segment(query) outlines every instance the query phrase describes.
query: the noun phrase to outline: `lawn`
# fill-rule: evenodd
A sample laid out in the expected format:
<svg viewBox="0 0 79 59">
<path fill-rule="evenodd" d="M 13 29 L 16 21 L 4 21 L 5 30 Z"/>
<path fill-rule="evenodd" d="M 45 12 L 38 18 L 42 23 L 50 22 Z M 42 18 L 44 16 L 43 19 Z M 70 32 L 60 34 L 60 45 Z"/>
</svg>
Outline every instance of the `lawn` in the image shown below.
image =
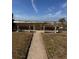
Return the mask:
<svg viewBox="0 0 79 59">
<path fill-rule="evenodd" d="M 33 35 L 31 34 L 33 33 L 27 32 L 13 32 L 12 35 L 12 58 L 15 59 L 25 59 L 27 56 L 29 46 Z"/>
<path fill-rule="evenodd" d="M 43 39 L 45 47 L 47 53 L 48 59 L 67 59 L 67 33 L 55 33 L 57 34 L 53 33 L 43 33 L 42 36 L 43 34 Z"/>
</svg>

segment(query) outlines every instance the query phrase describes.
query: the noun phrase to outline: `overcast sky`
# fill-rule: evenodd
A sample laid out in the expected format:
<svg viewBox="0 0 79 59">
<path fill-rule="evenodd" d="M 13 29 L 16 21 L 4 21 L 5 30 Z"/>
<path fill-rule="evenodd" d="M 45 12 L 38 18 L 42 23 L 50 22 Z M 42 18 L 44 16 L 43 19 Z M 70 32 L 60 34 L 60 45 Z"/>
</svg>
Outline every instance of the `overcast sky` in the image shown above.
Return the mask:
<svg viewBox="0 0 79 59">
<path fill-rule="evenodd" d="M 14 17 L 17 19 L 21 19 L 32 20 L 47 20 L 51 19 L 52 20 L 56 20 L 62 17 L 67 17 L 67 9 L 66 11 L 67 7 L 67 0 L 13 0 L 12 4 L 13 2 L 12 7 L 12 12 L 14 13 Z"/>
</svg>

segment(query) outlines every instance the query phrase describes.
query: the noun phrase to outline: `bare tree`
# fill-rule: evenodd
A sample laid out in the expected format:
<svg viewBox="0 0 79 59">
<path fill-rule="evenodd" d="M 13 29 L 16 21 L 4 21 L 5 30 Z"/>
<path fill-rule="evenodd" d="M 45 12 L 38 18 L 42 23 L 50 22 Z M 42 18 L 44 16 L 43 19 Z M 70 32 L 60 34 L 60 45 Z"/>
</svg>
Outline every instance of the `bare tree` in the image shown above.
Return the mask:
<svg viewBox="0 0 79 59">
<path fill-rule="evenodd" d="M 60 23 L 60 28 L 61 26 L 63 30 L 67 28 L 67 23 L 65 19 L 66 18 L 61 18 L 58 20 Z"/>
</svg>

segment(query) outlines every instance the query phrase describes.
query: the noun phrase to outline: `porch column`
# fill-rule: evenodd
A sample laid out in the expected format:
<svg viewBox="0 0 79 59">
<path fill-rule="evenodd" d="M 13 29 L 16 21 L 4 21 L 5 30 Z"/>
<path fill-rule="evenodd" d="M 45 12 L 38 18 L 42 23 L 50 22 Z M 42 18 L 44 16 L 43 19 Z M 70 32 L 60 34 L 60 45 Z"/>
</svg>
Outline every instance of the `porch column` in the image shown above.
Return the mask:
<svg viewBox="0 0 79 59">
<path fill-rule="evenodd" d="M 35 30 L 35 25 L 33 25 L 33 30 Z"/>
<path fill-rule="evenodd" d="M 17 25 L 17 32 L 19 32 L 19 25 Z"/>
<path fill-rule="evenodd" d="M 43 30 L 45 30 L 45 26 L 43 26 Z"/>
<path fill-rule="evenodd" d="M 30 26 L 29 25 L 29 30 L 31 30 Z"/>
<path fill-rule="evenodd" d="M 55 32 L 56 34 L 56 29 L 57 27 L 55 25 Z"/>
</svg>

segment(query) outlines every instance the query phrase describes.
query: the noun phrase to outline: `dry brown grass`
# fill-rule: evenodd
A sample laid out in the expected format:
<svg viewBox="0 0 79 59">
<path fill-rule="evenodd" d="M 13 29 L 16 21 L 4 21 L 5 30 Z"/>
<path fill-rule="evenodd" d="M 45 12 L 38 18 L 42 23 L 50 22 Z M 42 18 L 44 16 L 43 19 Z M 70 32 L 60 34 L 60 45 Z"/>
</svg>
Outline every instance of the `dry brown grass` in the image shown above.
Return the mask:
<svg viewBox="0 0 79 59">
<path fill-rule="evenodd" d="M 44 43 L 46 48 L 47 56 L 48 54 L 48 59 L 67 59 L 67 33 L 55 33 L 57 34 L 51 33 L 44 33 L 43 35 Z"/>
<path fill-rule="evenodd" d="M 26 32 L 13 32 L 12 35 L 12 53 L 13 57 L 12 55 L 13 59 L 24 59 L 26 56 L 27 50 L 29 45 L 32 38 L 32 33 Z"/>
</svg>

